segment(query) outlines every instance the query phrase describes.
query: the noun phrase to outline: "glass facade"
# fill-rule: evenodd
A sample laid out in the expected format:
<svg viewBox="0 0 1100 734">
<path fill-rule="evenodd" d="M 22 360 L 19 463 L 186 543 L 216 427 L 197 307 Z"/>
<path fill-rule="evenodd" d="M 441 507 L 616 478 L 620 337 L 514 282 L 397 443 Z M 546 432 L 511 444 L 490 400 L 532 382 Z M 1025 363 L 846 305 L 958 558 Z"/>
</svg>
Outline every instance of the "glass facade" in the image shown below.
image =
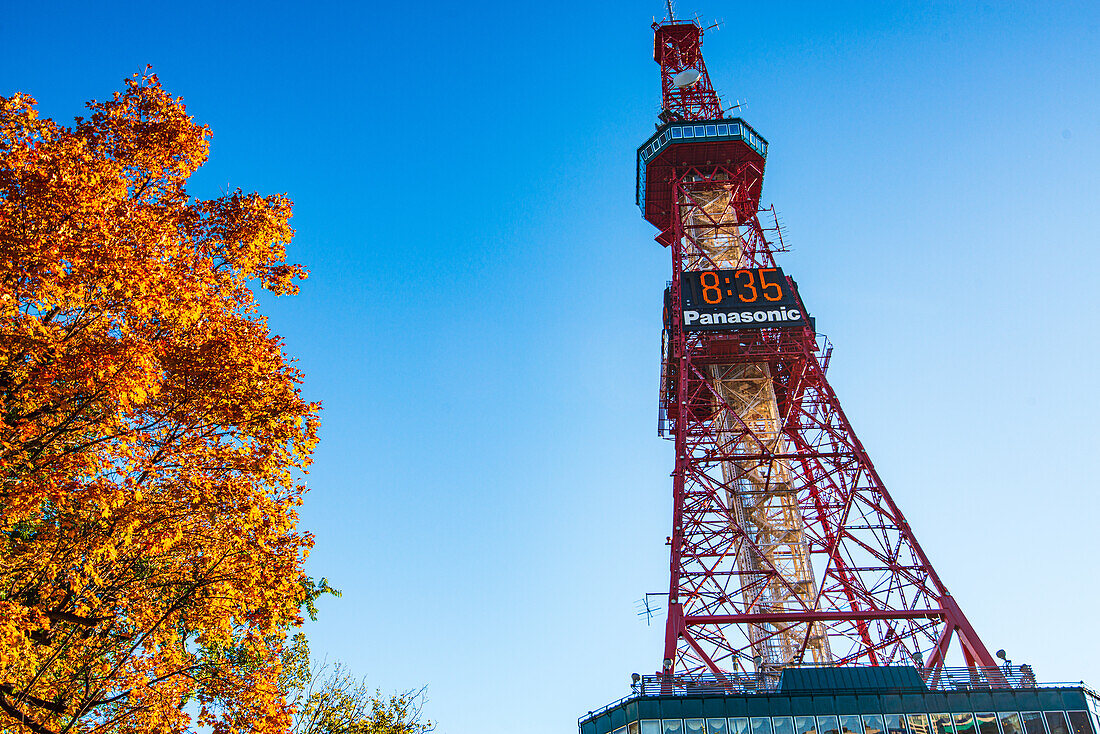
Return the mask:
<svg viewBox="0 0 1100 734">
<path fill-rule="evenodd" d="M 986 712 L 893 714 L 751 717 L 674 719 L 645 719 L 614 730 L 613 734 L 1100 734 L 1095 728 L 1094 717 L 1087 711 L 1030 711 L 1026 712 Z"/>
</svg>

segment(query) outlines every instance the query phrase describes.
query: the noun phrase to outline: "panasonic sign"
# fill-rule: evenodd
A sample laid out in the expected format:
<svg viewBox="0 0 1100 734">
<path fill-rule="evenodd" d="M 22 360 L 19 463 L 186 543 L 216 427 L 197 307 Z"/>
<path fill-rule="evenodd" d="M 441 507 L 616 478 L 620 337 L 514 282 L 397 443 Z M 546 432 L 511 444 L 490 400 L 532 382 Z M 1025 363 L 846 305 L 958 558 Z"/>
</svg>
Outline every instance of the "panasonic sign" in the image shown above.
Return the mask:
<svg viewBox="0 0 1100 734">
<path fill-rule="evenodd" d="M 778 267 L 765 268 L 718 269 L 703 271 L 689 271 L 682 273 L 680 310 L 682 327 L 686 331 L 708 331 L 802 327 L 809 325 L 809 320 L 803 311 L 793 280 L 788 279 Z"/>
</svg>

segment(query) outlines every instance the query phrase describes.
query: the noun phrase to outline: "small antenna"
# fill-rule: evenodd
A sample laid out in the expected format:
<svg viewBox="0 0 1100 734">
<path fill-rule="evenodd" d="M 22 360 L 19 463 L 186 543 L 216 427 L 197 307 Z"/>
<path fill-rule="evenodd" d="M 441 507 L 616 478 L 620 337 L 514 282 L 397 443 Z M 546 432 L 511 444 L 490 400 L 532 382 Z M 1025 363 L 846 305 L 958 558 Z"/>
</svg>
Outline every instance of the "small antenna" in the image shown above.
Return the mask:
<svg viewBox="0 0 1100 734">
<path fill-rule="evenodd" d="M 648 627 L 652 619 L 661 609 L 660 603 L 651 601 L 649 597 L 654 597 L 667 596 L 667 593 L 647 592 L 643 598 L 636 601 L 635 605 L 638 610 L 636 616 L 645 617 Z"/>
<path fill-rule="evenodd" d="M 674 20 L 674 13 L 673 9 L 672 0 L 666 0 L 666 4 L 668 12 L 669 20 L 670 22 Z"/>
</svg>

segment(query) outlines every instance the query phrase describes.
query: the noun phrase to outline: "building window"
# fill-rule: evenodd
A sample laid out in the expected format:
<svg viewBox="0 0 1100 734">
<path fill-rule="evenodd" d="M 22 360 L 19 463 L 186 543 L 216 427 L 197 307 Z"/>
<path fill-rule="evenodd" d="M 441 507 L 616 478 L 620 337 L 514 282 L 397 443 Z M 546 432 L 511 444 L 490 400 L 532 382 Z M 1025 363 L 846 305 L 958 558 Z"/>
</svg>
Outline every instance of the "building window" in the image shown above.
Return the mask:
<svg viewBox="0 0 1100 734">
<path fill-rule="evenodd" d="M 642 720 L 640 723 L 641 734 L 661 734 L 661 724 L 660 720 Z"/>
<path fill-rule="evenodd" d="M 682 734 L 683 730 L 683 722 L 679 719 L 662 719 L 663 734 Z"/>
<path fill-rule="evenodd" d="M 1000 724 L 1003 734 L 1021 734 L 1022 730 L 1019 715 L 1014 712 L 1002 712 L 998 714 Z"/>
<path fill-rule="evenodd" d="M 1021 718 L 1024 734 L 1046 734 L 1042 713 L 1037 711 L 1033 712 L 1021 712 Z"/>
<path fill-rule="evenodd" d="M 701 719 L 685 719 L 684 723 L 685 725 L 685 734 L 704 734 L 704 721 Z"/>
<path fill-rule="evenodd" d="M 954 717 L 955 734 L 974 734 L 974 719 L 972 713 L 957 713 Z"/>
<path fill-rule="evenodd" d="M 951 714 L 945 713 L 937 713 L 935 714 L 930 714 L 931 730 L 932 734 L 954 734 L 953 727 L 953 718 Z"/>
<path fill-rule="evenodd" d="M 788 716 L 783 717 L 773 717 L 772 722 L 773 722 L 774 734 L 795 734 L 793 718 Z"/>
<path fill-rule="evenodd" d="M 978 734 L 1000 734 L 997 722 L 997 717 L 995 713 L 976 713 L 975 715 L 977 730 Z"/>
<path fill-rule="evenodd" d="M 1069 734 L 1069 731 L 1064 714 L 1060 711 L 1046 711 L 1045 718 L 1050 734 Z"/>
<path fill-rule="evenodd" d="M 884 728 L 883 720 L 881 715 L 865 715 L 863 718 L 863 722 L 866 730 L 866 734 L 883 734 Z"/>
<path fill-rule="evenodd" d="M 930 727 L 927 715 L 923 714 L 911 714 L 907 715 L 908 724 L 911 734 L 929 734 Z"/>
<path fill-rule="evenodd" d="M 1073 734 L 1093 734 L 1093 730 L 1087 712 L 1083 711 L 1070 711 L 1068 714 L 1070 727 Z"/>
<path fill-rule="evenodd" d="M 752 717 L 750 720 L 751 724 L 752 734 L 772 734 L 771 721 L 769 717 Z"/>
<path fill-rule="evenodd" d="M 726 720 L 721 718 L 714 718 L 710 719 L 707 719 L 706 723 L 707 729 L 707 734 L 727 734 L 728 729 L 727 728 Z"/>
<path fill-rule="evenodd" d="M 849 715 L 839 716 L 839 721 L 841 734 L 864 734 L 861 721 L 859 716 Z"/>
<path fill-rule="evenodd" d="M 810 716 L 795 716 L 795 726 L 796 734 L 816 734 L 816 723 L 814 717 Z"/>
</svg>

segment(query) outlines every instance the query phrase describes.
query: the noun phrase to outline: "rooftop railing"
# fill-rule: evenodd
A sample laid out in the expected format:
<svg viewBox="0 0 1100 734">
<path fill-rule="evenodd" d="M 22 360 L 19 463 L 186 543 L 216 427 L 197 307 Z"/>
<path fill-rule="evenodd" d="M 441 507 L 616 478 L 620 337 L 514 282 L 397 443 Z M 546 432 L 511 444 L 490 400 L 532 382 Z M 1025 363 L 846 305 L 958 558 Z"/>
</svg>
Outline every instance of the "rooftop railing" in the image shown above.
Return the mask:
<svg viewBox="0 0 1100 734">
<path fill-rule="evenodd" d="M 828 687 L 829 692 L 872 692 L 887 687 L 892 691 L 909 690 L 920 692 L 1034 688 L 1041 686 L 1078 686 L 1081 682 L 1065 683 L 1038 683 L 1030 665 L 969 668 L 944 668 L 934 671 L 915 671 L 923 685 L 863 685 L 846 688 Z M 654 675 L 644 676 L 632 686 L 633 695 L 676 695 L 717 694 L 744 695 L 805 692 L 823 690 L 820 686 L 803 687 L 791 682 L 781 683 L 780 671 L 753 673 L 749 672 L 728 674 L 724 680 L 713 678 L 690 678 L 668 675 Z"/>
</svg>

